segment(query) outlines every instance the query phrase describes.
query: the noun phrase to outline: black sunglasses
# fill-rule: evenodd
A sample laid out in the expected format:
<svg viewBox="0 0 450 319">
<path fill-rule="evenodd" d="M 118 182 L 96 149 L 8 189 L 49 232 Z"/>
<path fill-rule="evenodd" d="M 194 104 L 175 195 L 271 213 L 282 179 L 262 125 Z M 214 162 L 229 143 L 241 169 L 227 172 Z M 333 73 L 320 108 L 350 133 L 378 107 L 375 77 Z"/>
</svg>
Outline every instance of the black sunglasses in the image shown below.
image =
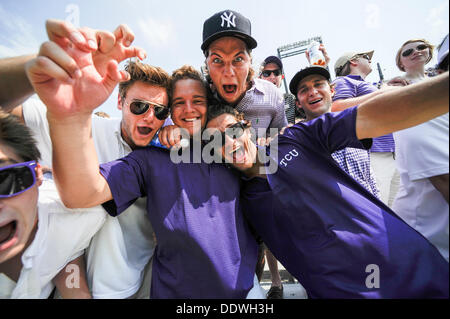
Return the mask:
<svg viewBox="0 0 450 319">
<path fill-rule="evenodd" d="M 409 49 L 404 51 L 402 54 L 403 57 L 407 57 L 413 53 L 414 49 L 415 48 L 411 48 Z M 422 51 L 428 48 L 428 46 L 424 44 L 422 44 L 418 45 L 415 49 L 417 51 Z"/>
<path fill-rule="evenodd" d="M 130 111 L 135 115 L 141 115 L 147 112 L 151 105 L 153 107 L 155 116 L 158 120 L 165 120 L 168 116 L 170 111 L 168 107 L 164 105 L 159 104 L 147 101 L 139 101 L 137 100 L 130 103 Z"/>
<path fill-rule="evenodd" d="M 20 194 L 31 188 L 36 182 L 35 168 L 37 164 L 35 161 L 28 161 L 30 162 L 19 163 L 2 167 L 0 169 L 0 198 L 7 198 L 15 196 Z"/>
<path fill-rule="evenodd" d="M 273 72 L 274 76 L 278 76 L 282 74 L 281 70 L 279 69 L 275 70 L 266 70 L 262 71 L 262 73 L 261 74 L 265 77 L 269 77 Z"/>
<path fill-rule="evenodd" d="M 219 131 L 217 130 L 221 135 L 221 146 L 225 146 L 226 136 L 227 136 L 234 140 L 235 139 L 240 138 L 243 134 L 245 130 L 251 126 L 249 121 L 245 120 L 242 120 L 226 128 L 224 132 Z M 213 141 L 214 139 L 214 135 L 216 134 L 211 134 L 209 142 Z"/>
<path fill-rule="evenodd" d="M 369 61 L 370 63 L 371 61 L 371 59 L 369 55 L 367 54 L 361 54 L 363 55 L 359 55 L 356 57 L 360 57 Z"/>
</svg>

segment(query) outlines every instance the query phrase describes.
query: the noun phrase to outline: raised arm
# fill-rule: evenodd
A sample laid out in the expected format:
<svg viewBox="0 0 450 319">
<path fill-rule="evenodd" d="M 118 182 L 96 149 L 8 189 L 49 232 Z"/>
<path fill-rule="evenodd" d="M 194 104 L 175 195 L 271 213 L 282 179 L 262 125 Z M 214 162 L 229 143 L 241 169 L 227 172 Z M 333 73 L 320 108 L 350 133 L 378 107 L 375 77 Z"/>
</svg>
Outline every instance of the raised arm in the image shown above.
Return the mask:
<svg viewBox="0 0 450 319">
<path fill-rule="evenodd" d="M 128 73 L 118 70 L 118 62 L 128 57 L 131 52 L 142 52 L 125 46 L 126 39 L 109 34 L 114 41 L 115 56 L 102 55 L 99 63 L 94 62 L 95 54 L 98 48 L 98 41 L 96 47 L 84 48 L 74 45 L 68 32 L 64 28 L 60 30 L 58 43 L 50 41 L 43 44 L 37 57 L 26 64 L 27 75 L 36 92 L 47 107 L 47 115 L 53 147 L 53 173 L 61 198 L 66 206 L 72 208 L 92 207 L 112 199 L 109 187 L 105 180 L 99 172 L 99 165 L 94 143 L 91 134 L 91 117 L 93 110 L 104 102 L 112 92 L 117 83 L 128 79 Z"/>
<path fill-rule="evenodd" d="M 449 77 L 448 72 L 428 80 L 392 91 L 387 91 L 361 104 L 358 108 L 356 123 L 356 134 L 359 139 L 378 137 L 383 135 L 404 129 L 420 124 L 445 113 L 449 112 Z"/>
<path fill-rule="evenodd" d="M 146 54 L 144 50 L 136 47 L 129 47 L 134 40 L 134 35 L 127 25 L 121 25 L 116 28 L 113 33 L 101 30 L 95 30 L 87 28 L 83 28 L 77 29 L 68 22 L 50 19 L 46 21 L 46 31 L 51 42 L 58 44 L 63 47 L 71 43 L 81 49 L 92 51 L 94 64 L 101 75 L 105 74 L 108 61 L 112 58 L 117 60 L 137 56 L 141 59 L 145 58 Z M 25 64 L 38 56 L 35 54 L 32 55 L 0 59 L 0 106 L 4 111 L 12 113 L 17 116 L 23 121 L 22 103 L 34 93 L 34 89 L 26 75 Z M 67 77 L 74 77 L 77 70 L 76 65 L 66 65 Z M 115 44 L 119 39 L 123 45 L 117 47 Z M 45 49 L 52 50 L 51 45 L 46 48 L 41 48 L 41 51 Z M 45 51 L 41 53 L 49 53 Z"/>
<path fill-rule="evenodd" d="M 5 112 L 11 112 L 14 108 L 22 103 L 30 96 L 34 93 L 34 91 L 26 75 L 25 68 L 25 64 L 37 55 L 27 55 L 29 56 L 24 56 L 2 59 L 0 59 L 0 104 Z"/>
</svg>

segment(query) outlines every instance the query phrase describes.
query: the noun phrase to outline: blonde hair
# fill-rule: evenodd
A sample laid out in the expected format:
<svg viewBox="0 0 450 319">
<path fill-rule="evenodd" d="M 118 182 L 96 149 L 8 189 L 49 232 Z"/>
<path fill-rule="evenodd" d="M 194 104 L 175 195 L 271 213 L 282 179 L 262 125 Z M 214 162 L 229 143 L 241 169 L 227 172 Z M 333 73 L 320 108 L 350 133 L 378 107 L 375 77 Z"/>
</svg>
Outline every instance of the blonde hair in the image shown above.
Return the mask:
<svg viewBox="0 0 450 319">
<path fill-rule="evenodd" d="M 433 54 L 434 46 L 426 40 L 424 39 L 411 39 L 402 44 L 402 45 L 398 51 L 396 57 L 396 64 L 399 69 L 404 72 L 406 72 L 404 68 L 401 64 L 401 56 L 403 48 L 408 44 L 416 42 L 422 42 L 428 47 L 429 51 L 429 57 L 425 64 L 426 64 L 431 61 L 432 57 L 433 59 Z"/>
</svg>

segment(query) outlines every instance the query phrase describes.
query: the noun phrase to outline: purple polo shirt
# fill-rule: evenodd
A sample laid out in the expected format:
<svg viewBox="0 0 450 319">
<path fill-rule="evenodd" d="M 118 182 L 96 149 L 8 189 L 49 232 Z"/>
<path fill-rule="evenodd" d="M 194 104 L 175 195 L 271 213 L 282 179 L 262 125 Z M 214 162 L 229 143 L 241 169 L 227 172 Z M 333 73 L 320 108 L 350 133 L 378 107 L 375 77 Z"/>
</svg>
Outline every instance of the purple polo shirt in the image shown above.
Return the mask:
<svg viewBox="0 0 450 319">
<path fill-rule="evenodd" d="M 114 200 L 103 205 L 111 216 L 119 215 L 139 197 L 147 196 L 147 211 L 157 239 L 153 262 L 151 293 L 151 298 L 245 298 L 253 285 L 257 253 L 257 244 L 242 216 L 240 200 L 240 180 L 236 173 L 221 164 L 191 163 L 173 164 L 167 150 L 151 147 L 134 151 L 124 158 L 101 165 L 100 170 L 110 187 Z"/>
<path fill-rule="evenodd" d="M 333 97 L 333 101 L 344 99 L 353 98 L 365 95 L 374 92 L 378 88 L 371 83 L 365 81 L 361 76 L 357 75 L 346 75 L 348 76 L 337 77 L 334 81 L 336 94 Z M 392 134 L 388 134 L 373 139 L 373 144 L 370 150 L 372 152 L 395 152 L 395 143 Z"/>
<path fill-rule="evenodd" d="M 339 113 L 328 113 L 314 120 L 297 124 L 286 130 L 279 138 L 278 153 L 269 155 L 273 158 L 277 155 L 278 169 L 275 173 L 267 176 L 267 180 L 256 178 L 248 182 L 243 192 L 243 209 L 249 221 L 274 255 L 303 285 L 311 298 L 449 298 L 449 263 L 441 256 L 436 248 L 339 167 L 330 154 L 345 147 L 363 148 L 362 143 L 356 138 L 355 127 L 357 108 L 351 108 Z"/>
</svg>

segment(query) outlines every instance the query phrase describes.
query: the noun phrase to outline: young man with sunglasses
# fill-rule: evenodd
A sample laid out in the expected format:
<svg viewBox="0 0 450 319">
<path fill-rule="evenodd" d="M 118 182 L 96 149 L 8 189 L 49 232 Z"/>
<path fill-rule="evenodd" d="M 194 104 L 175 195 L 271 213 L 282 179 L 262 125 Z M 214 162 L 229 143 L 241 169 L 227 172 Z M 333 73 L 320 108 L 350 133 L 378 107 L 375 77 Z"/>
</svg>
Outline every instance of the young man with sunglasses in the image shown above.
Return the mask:
<svg viewBox="0 0 450 319">
<path fill-rule="evenodd" d="M 38 95 L 46 105 L 53 149 L 54 176 L 62 199 L 68 207 L 90 207 L 101 203 L 111 216 L 122 215 L 138 198 L 145 198 L 147 212 L 154 228 L 158 244 L 153 259 L 151 298 L 248 298 L 254 284 L 254 271 L 256 263 L 256 243 L 245 221 L 240 204 L 240 180 L 235 172 L 221 164 L 203 161 L 191 163 L 174 163 L 171 159 L 171 152 L 166 149 L 151 147 L 137 149 L 123 158 L 99 165 L 94 141 L 91 134 L 92 111 L 107 99 L 117 83 L 127 81 L 130 76 L 126 71 L 119 71 L 116 61 L 109 61 L 106 74 L 101 74 L 92 60 L 92 53 L 73 47 L 63 49 L 67 59 L 61 61 L 50 52 L 42 52 L 27 65 L 27 74 Z M 179 107 L 189 109 L 199 93 L 203 96 L 203 105 L 207 84 L 191 79 L 178 79 L 176 83 L 170 83 L 171 92 L 174 103 L 180 103 Z M 72 60 L 77 65 L 83 65 L 82 75 L 69 84 L 55 77 L 55 71 L 65 68 L 67 60 Z M 167 103 L 167 93 L 163 91 L 151 98 L 145 96 L 140 99 L 163 105 Z M 192 120 L 192 116 L 181 111 L 175 121 Z M 39 62 L 42 57 L 53 61 L 55 69 Z M 199 86 L 195 86 L 192 81 L 198 82 Z"/>
<path fill-rule="evenodd" d="M 285 130 L 278 138 L 278 147 L 275 154 L 268 152 L 279 168 L 275 171 L 256 169 L 250 165 L 246 167 L 233 165 L 249 177 L 262 174 L 264 178 L 257 177 L 248 179 L 244 191 L 244 208 L 247 218 L 276 257 L 306 288 L 309 298 L 448 298 L 448 264 L 435 247 L 350 176 L 337 166 L 331 154 L 345 147 L 369 148 L 372 137 L 416 125 L 448 111 L 448 73 L 427 83 L 385 94 L 342 112 L 328 112 L 313 120 L 299 123 Z M 300 101 L 321 101 L 314 103 L 316 108 L 329 108 L 332 102 L 332 93 L 329 72 L 324 68 L 316 66 L 300 70 L 291 81 L 290 88 Z M 207 128 L 223 131 L 240 120 L 232 112 L 210 109 Z M 228 139 L 223 150 L 237 143 L 249 146 L 245 156 L 251 157 L 257 147 L 250 141 L 250 135 L 247 131 L 238 141 Z M 224 114 L 229 120 L 218 118 Z"/>
<path fill-rule="evenodd" d="M 336 77 L 333 83 L 335 91 L 333 99 L 332 112 L 341 111 L 359 104 L 388 90 L 394 89 L 396 87 L 386 86 L 379 90 L 376 86 L 364 80 L 372 71 L 371 62 L 374 51 L 368 52 L 348 52 L 343 54 L 334 65 Z M 370 151 L 370 160 L 375 176 L 377 185 L 380 191 L 380 198 L 386 205 L 391 206 L 397 192 L 399 183 L 399 176 L 395 164 L 395 145 L 392 133 L 387 135 L 378 137 L 373 140 L 373 145 Z"/>
<path fill-rule="evenodd" d="M 92 237 L 101 226 L 105 218 L 104 210 L 100 207 L 81 212 L 70 211 L 63 206 L 55 189 L 44 183 L 42 169 L 39 163 L 40 153 L 29 129 L 19 122 L 15 116 L 0 111 L 0 299 L 11 298 L 49 298 L 55 286 L 62 298 L 91 298 L 87 284 L 84 266 L 84 249 L 87 248 Z M 68 260 L 72 266 L 66 268 Z"/>
<path fill-rule="evenodd" d="M 94 298 L 127 298 L 136 293 L 143 282 L 142 277 L 150 271 L 147 266 L 155 245 L 152 228 L 146 214 L 145 201 L 139 200 L 118 218 L 107 217 L 105 224 L 94 238 L 87 253 L 87 262 L 88 278 Z M 152 141 L 168 114 L 168 97 L 167 92 L 170 76 L 160 68 L 136 62 L 129 62 L 127 69 L 131 75 L 128 81 L 120 84 L 117 108 L 122 111 L 122 119 L 107 119 L 94 116 L 92 120 L 92 131 L 99 161 L 103 163 L 125 156 L 134 149 L 147 146 Z M 66 22 L 49 19 L 46 24 L 47 32 L 51 41 L 45 43 L 41 46 L 40 54 L 47 55 L 56 60 L 62 59 L 66 62 L 63 67 L 63 71 L 54 75 L 58 78 L 69 82 L 77 78 L 76 74 L 79 70 L 73 60 L 67 59 L 58 44 L 64 43 L 63 39 L 71 39 L 76 46 L 88 52 L 93 52 L 94 63 L 103 75 L 107 72 L 107 63 L 113 59 L 117 61 L 136 56 L 145 57 L 145 51 L 129 45 L 134 39 L 132 31 L 125 25 L 118 27 L 113 33 L 84 28 L 81 32 Z M 42 164 L 52 167 L 52 152 L 45 107 L 41 101 L 34 98 L 28 100 L 20 106 L 14 107 L 34 92 L 25 74 L 25 64 L 31 60 L 33 56 L 0 60 L 1 83 L 0 98 L 3 106 L 24 121 L 33 131 L 43 158 Z M 148 297 L 148 286 L 139 290 L 144 294 L 135 297 Z"/>
<path fill-rule="evenodd" d="M 279 89 L 285 76 L 284 74 L 282 61 L 278 57 L 274 56 L 270 56 L 265 59 L 261 65 L 261 68 L 259 78 L 270 82 L 274 84 Z M 289 93 L 283 94 L 285 105 L 285 111 L 288 122 L 294 124 L 295 122 L 296 113 L 295 98 Z"/>
</svg>

